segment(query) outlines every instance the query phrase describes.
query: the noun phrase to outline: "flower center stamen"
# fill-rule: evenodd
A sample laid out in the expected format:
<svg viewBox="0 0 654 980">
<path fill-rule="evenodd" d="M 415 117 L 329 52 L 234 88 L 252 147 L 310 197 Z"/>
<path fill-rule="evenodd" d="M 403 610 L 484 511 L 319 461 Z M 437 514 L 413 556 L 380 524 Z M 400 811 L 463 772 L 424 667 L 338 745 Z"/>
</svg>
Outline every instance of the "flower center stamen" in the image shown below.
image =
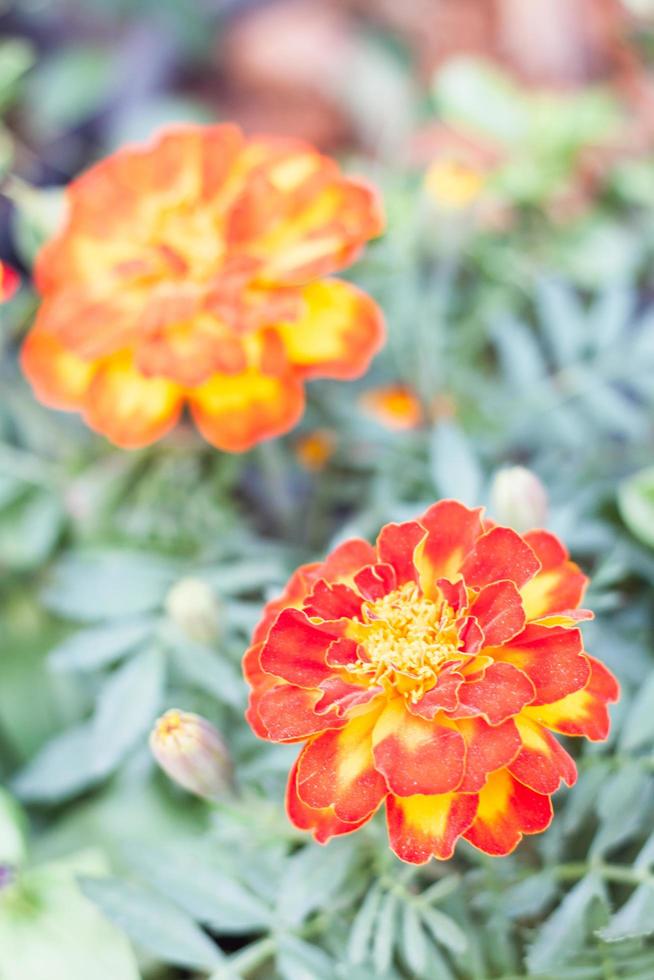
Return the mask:
<svg viewBox="0 0 654 980">
<path fill-rule="evenodd" d="M 365 650 L 367 660 L 360 659 L 346 669 L 362 678 L 367 678 L 371 684 L 380 684 L 393 689 L 415 703 L 432 687 L 444 662 L 460 656 L 459 646 L 460 638 L 455 612 L 444 600 L 434 601 L 422 595 L 415 583 L 407 583 L 381 599 L 364 603 L 361 614 L 361 623 L 356 625 L 356 638 Z"/>
</svg>

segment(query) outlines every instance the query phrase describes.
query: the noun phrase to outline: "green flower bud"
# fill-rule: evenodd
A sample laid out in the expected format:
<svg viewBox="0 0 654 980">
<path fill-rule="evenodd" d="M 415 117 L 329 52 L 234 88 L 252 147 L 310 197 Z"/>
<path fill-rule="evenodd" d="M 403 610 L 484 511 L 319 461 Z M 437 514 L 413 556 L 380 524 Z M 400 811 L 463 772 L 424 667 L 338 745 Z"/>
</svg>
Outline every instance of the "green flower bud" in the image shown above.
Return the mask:
<svg viewBox="0 0 654 980">
<path fill-rule="evenodd" d="M 547 518 L 548 500 L 546 491 L 538 477 L 527 468 L 520 466 L 502 468 L 495 473 L 491 488 L 491 516 L 501 524 L 509 526 L 520 532 L 543 526 Z"/>
<path fill-rule="evenodd" d="M 208 799 L 216 799 L 224 795 L 232 786 L 232 765 L 228 750 L 219 732 L 208 720 L 197 714 L 171 709 L 158 719 L 150 736 L 149 742 L 152 753 L 160 766 L 172 780 L 193 794 Z"/>
<path fill-rule="evenodd" d="M 209 644 L 217 638 L 219 626 L 219 607 L 215 594 L 209 585 L 201 579 L 190 577 L 179 580 L 169 591 L 165 601 L 165 610 L 170 618 L 189 639 L 199 643 Z"/>
</svg>

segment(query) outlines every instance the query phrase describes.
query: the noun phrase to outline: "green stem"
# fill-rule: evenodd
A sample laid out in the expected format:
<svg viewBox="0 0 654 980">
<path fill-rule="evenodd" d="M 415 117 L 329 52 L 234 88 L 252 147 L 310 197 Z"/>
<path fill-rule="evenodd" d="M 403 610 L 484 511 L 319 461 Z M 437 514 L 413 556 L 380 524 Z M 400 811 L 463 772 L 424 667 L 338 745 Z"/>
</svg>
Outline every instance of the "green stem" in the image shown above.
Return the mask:
<svg viewBox="0 0 654 980">
<path fill-rule="evenodd" d="M 648 870 L 630 867 L 591 860 L 587 862 L 572 862 L 556 866 L 553 870 L 554 875 L 561 881 L 575 880 L 582 877 L 587 873 L 594 872 L 606 880 L 618 883 L 636 885 L 646 883 L 654 885 L 654 874 Z"/>
</svg>

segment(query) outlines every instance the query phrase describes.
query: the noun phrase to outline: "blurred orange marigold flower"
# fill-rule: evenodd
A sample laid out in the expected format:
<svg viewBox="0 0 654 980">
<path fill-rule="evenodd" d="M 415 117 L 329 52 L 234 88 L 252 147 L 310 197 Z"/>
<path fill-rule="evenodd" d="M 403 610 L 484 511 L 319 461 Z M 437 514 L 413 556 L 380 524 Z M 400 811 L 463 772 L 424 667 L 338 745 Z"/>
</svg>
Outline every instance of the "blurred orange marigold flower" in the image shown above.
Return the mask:
<svg viewBox="0 0 654 980">
<path fill-rule="evenodd" d="M 20 285 L 20 277 L 16 270 L 12 267 L 0 260 L 0 303 L 8 302 L 17 291 Z"/>
<path fill-rule="evenodd" d="M 554 534 L 536 529 L 523 535 L 485 520 L 482 511 L 446 499 L 430 507 L 418 520 L 384 526 L 374 547 L 359 538 L 344 542 L 323 562 L 303 566 L 292 576 L 282 597 L 268 604 L 244 660 L 245 675 L 252 689 L 247 717 L 258 737 L 277 742 L 306 742 L 290 775 L 286 803 L 291 821 L 321 842 L 358 829 L 385 802 L 390 845 L 397 856 L 411 863 L 450 858 L 460 836 L 490 855 L 508 855 L 525 835 L 544 831 L 553 817 L 550 797 L 562 780 L 572 786 L 576 777 L 575 764 L 551 731 L 603 741 L 609 730 L 607 703 L 618 698 L 617 681 L 603 665 L 584 652 L 579 622 L 592 614 L 578 608 L 588 581 Z"/>
<path fill-rule="evenodd" d="M 486 174 L 478 168 L 455 158 L 446 157 L 432 162 L 425 175 L 424 185 L 427 192 L 432 201 L 440 207 L 453 210 L 467 208 L 477 200 L 486 182 Z"/>
<path fill-rule="evenodd" d="M 415 428 L 420 425 L 423 420 L 423 413 L 420 401 L 417 396 L 410 388 L 398 384 L 394 384 L 369 390 L 361 396 L 360 403 L 364 411 L 378 422 L 390 429 L 400 431 Z"/>
<path fill-rule="evenodd" d="M 91 168 L 68 187 L 69 214 L 65 228 L 40 251 L 34 276 L 44 303 L 22 350 L 22 366 L 38 397 L 52 407 L 81 412 L 88 424 L 119 446 L 130 448 L 151 443 L 171 429 L 186 404 L 203 436 L 218 448 L 238 452 L 291 428 L 303 412 L 303 380 L 315 377 L 350 379 L 362 374 L 383 340 L 382 316 L 374 301 L 348 282 L 323 277 L 352 263 L 367 240 L 381 232 L 384 223 L 376 194 L 369 186 L 343 176 L 335 163 L 300 141 L 269 137 L 246 139 L 235 125 L 187 126 L 167 131 L 149 146 L 124 148 Z"/>
<path fill-rule="evenodd" d="M 336 442 L 334 434 L 326 429 L 317 429 L 300 437 L 295 444 L 295 453 L 300 464 L 306 469 L 312 471 L 321 471 L 334 452 Z"/>
</svg>

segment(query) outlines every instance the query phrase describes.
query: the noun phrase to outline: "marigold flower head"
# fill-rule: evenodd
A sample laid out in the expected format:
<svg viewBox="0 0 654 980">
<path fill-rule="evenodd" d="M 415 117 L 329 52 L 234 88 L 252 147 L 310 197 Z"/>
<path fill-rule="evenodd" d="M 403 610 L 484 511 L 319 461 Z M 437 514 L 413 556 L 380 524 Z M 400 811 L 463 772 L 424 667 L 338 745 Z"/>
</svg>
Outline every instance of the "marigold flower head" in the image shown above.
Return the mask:
<svg viewBox="0 0 654 980">
<path fill-rule="evenodd" d="M 187 126 L 167 131 L 149 146 L 124 148 L 91 168 L 68 187 L 68 223 L 38 255 L 34 278 L 44 301 L 22 351 L 22 366 L 38 397 L 52 407 L 81 412 L 89 425 L 123 448 L 149 444 L 171 429 L 186 405 L 204 437 L 219 448 L 238 452 L 292 427 L 303 412 L 303 381 L 315 377 L 351 379 L 363 373 L 383 339 L 382 316 L 375 302 L 351 284 L 324 277 L 352 263 L 367 240 L 381 232 L 383 223 L 376 195 L 366 184 L 344 177 L 335 163 L 300 141 L 270 137 L 246 139 L 237 127 L 227 124 L 207 127 Z"/>
<path fill-rule="evenodd" d="M 295 444 L 295 453 L 299 463 L 307 470 L 317 472 L 323 469 L 334 452 L 336 441 L 334 433 L 326 429 L 317 429 L 300 437 Z"/>
<path fill-rule="evenodd" d="M 4 303 L 11 299 L 18 289 L 20 285 L 20 277 L 17 271 L 12 267 L 6 263 L 0 260 L 0 303 Z"/>
<path fill-rule="evenodd" d="M 391 430 L 404 431 L 418 427 L 423 422 L 423 411 L 420 401 L 415 393 L 409 388 L 400 384 L 393 384 L 368 390 L 361 396 L 360 403 L 364 411 L 378 422 Z"/>
<path fill-rule="evenodd" d="M 385 802 L 390 845 L 398 858 L 415 863 L 450 857 L 459 836 L 490 855 L 508 855 L 523 837 L 546 829 L 552 818 L 551 796 L 562 780 L 572 786 L 576 777 L 575 763 L 551 732 L 603 740 L 609 731 L 607 703 L 618 698 L 617 682 L 603 665 L 584 652 L 579 622 L 592 615 L 579 608 L 587 580 L 558 539 L 547 531 L 533 530 L 523 535 L 483 519 L 483 512 L 446 499 L 433 505 L 418 520 L 383 527 L 375 547 L 357 538 L 340 545 L 324 562 L 303 566 L 292 576 L 282 597 L 268 604 L 244 660 L 245 675 L 252 689 L 247 717 L 257 736 L 274 742 L 305 742 L 288 782 L 287 807 L 290 820 L 322 842 L 357 829 Z"/>
<path fill-rule="evenodd" d="M 216 728 L 206 719 L 194 713 L 171 709 L 158 719 L 150 735 L 149 744 L 156 761 L 169 777 L 189 792 L 207 799 L 218 799 L 230 788 L 232 780 L 232 766 L 230 756 L 223 740 Z"/>
</svg>

